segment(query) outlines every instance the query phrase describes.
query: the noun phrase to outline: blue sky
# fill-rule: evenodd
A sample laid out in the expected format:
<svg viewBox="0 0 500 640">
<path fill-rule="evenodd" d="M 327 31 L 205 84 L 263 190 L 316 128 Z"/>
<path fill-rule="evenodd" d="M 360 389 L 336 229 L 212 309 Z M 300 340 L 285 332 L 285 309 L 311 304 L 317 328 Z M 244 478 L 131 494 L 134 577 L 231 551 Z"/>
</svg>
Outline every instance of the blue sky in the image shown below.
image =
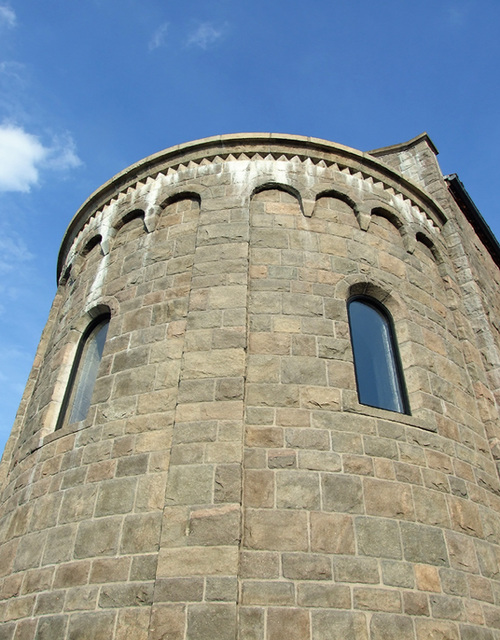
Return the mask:
<svg viewBox="0 0 500 640">
<path fill-rule="evenodd" d="M 499 142 L 500 1 L 496 0 L 309 0 L 254 0 L 245 3 L 232 0 L 87 0 L 81 3 L 64 0 L 0 0 L 0 452 L 8 436 L 54 294 L 57 253 L 65 228 L 81 203 L 101 184 L 131 163 L 169 146 L 207 136 L 242 131 L 269 131 L 321 137 L 364 150 L 395 144 L 427 131 L 440 151 L 439 160 L 444 173 L 457 172 L 491 228 L 500 237 L 500 220 L 496 176 Z"/>
</svg>

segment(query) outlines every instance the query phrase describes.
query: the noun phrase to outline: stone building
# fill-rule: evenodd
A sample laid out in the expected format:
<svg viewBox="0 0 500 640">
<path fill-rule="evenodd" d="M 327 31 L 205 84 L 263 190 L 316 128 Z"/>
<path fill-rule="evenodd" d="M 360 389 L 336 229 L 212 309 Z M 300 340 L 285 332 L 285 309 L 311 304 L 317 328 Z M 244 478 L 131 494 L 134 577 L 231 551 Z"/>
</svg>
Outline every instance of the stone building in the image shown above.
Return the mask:
<svg viewBox="0 0 500 640">
<path fill-rule="evenodd" d="M 456 176 L 442 177 L 433 144 L 426 134 L 402 144 L 366 153 L 322 140 L 288 135 L 244 134 L 210 138 L 168 149 L 131 166 L 95 192 L 74 216 L 63 240 L 58 263 L 58 289 L 0 470 L 0 640 L 492 640 L 500 638 L 500 513 L 498 404 L 500 400 L 500 248 Z"/>
</svg>

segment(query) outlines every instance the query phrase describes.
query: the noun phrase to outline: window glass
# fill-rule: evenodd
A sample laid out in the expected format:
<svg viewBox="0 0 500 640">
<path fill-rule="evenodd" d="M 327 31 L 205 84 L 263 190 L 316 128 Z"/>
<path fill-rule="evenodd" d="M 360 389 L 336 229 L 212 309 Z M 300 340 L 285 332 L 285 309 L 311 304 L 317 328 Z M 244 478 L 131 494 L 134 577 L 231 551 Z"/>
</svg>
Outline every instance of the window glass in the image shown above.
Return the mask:
<svg viewBox="0 0 500 640">
<path fill-rule="evenodd" d="M 71 424 L 85 419 L 89 409 L 107 334 L 109 323 L 109 316 L 97 320 L 90 325 L 87 334 L 83 336 L 75 359 L 61 413 L 56 429 L 61 428 L 68 416 L 67 423 Z"/>
<path fill-rule="evenodd" d="M 393 334 L 391 319 L 386 309 L 377 303 L 365 298 L 354 298 L 349 303 L 348 308 L 350 329 L 359 401 L 363 404 L 402 413 L 407 413 L 408 409 L 399 361 Z"/>
</svg>

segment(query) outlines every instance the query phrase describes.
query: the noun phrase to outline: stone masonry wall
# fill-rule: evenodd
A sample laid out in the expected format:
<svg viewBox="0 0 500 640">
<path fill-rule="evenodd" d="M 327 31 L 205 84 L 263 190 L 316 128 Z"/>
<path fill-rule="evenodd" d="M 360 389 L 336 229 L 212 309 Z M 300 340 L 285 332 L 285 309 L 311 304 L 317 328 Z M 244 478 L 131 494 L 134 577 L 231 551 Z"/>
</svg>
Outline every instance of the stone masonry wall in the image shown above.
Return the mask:
<svg viewBox="0 0 500 640">
<path fill-rule="evenodd" d="M 405 177 L 379 159 L 332 143 L 290 136 L 243 135 L 209 139 L 160 153 L 125 171 L 91 197 L 71 223 L 61 250 L 59 289 L 1 469 L 0 532 L 0 640 L 237 640 L 496 640 L 500 639 L 500 483 L 496 466 L 498 417 L 496 371 L 500 348 L 491 311 L 499 306 L 491 282 L 499 271 L 448 194 L 423 138 L 404 150 Z M 363 293 L 384 304 L 393 318 L 411 409 L 409 416 L 359 404 L 347 316 L 347 300 Z M 56 428 L 79 339 L 93 318 L 106 311 L 112 317 L 89 413 L 83 422 Z M 395 167 L 396 153 L 391 147 L 387 157 Z"/>
</svg>

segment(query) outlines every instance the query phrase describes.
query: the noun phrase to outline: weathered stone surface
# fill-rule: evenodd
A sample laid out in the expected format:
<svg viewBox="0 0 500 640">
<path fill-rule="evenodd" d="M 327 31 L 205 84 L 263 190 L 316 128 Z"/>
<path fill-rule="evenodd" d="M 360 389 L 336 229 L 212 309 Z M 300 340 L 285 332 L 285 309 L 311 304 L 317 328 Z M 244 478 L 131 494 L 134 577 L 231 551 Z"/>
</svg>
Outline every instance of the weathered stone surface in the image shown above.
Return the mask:
<svg viewBox="0 0 500 640">
<path fill-rule="evenodd" d="M 324 141 L 271 134 L 236 135 L 210 139 L 157 154 L 121 174 L 93 196 L 76 215 L 61 247 L 61 282 L 0 472 L 0 637 L 6 640 L 237 640 L 496 640 L 500 627 L 500 506 L 498 405 L 500 401 L 499 255 L 464 196 L 458 206 L 436 163 L 434 149 L 426 134 L 402 145 L 365 154 Z M 348 315 L 349 300 L 356 296 L 387 311 L 399 352 L 409 404 L 408 414 L 360 403 Z M 75 355 L 100 314 L 111 320 L 87 416 L 75 425 L 60 410 L 79 377 Z M 374 362 L 374 385 L 380 372 Z"/>
</svg>

